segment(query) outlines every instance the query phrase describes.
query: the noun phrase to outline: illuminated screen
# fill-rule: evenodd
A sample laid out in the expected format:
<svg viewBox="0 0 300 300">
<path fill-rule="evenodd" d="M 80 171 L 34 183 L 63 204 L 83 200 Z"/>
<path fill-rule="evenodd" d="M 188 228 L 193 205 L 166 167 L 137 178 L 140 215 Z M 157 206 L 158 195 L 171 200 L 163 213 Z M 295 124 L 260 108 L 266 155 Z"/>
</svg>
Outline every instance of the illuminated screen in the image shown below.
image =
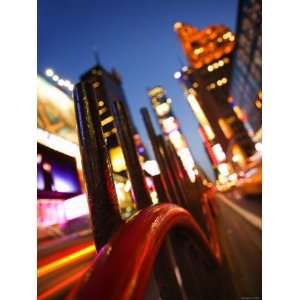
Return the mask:
<svg viewBox="0 0 300 300">
<path fill-rule="evenodd" d="M 37 186 L 38 190 L 43 191 L 69 193 L 80 193 L 81 191 L 80 185 L 78 177 L 75 158 L 69 156 L 57 151 L 51 149 L 38 143 L 37 146 Z"/>
</svg>

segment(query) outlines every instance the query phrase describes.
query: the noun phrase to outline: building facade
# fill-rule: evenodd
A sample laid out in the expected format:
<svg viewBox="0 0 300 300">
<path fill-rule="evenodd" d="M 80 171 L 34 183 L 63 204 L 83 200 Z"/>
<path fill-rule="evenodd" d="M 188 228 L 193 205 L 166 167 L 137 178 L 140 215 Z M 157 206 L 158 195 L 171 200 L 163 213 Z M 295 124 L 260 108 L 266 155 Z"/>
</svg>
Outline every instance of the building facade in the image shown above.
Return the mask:
<svg viewBox="0 0 300 300">
<path fill-rule="evenodd" d="M 201 31 L 192 26 L 181 23 L 176 23 L 174 27 L 187 59 L 189 63 L 189 67 L 184 67 L 173 75 L 177 79 L 183 88 L 189 103 L 200 125 L 199 131 L 210 159 L 214 168 L 217 168 L 227 160 L 227 153 L 232 144 L 238 145 L 240 151 L 245 156 L 251 156 L 254 150 L 254 145 L 247 132 L 244 126 L 243 121 L 244 116 L 238 107 L 233 106 L 229 97 L 229 84 L 231 73 L 232 59 L 235 42 L 235 36 L 228 28 L 222 25 L 218 25 L 210 26 Z"/>
<path fill-rule="evenodd" d="M 114 121 L 112 113 L 112 104 L 116 101 L 122 101 L 129 115 L 129 121 L 136 145 L 139 156 L 142 161 L 148 157 L 145 149 L 134 124 L 132 116 L 124 93 L 120 76 L 115 70 L 109 72 L 99 65 L 96 65 L 81 76 L 79 80 L 92 84 L 98 107 L 98 111 L 104 136 L 106 139 L 107 146 L 110 154 L 113 170 L 114 172 L 119 173 L 124 176 L 126 176 L 126 165 L 122 150 L 117 137 L 117 130 L 114 124 Z"/>
<path fill-rule="evenodd" d="M 245 124 L 250 135 L 257 141 L 261 133 L 262 113 L 262 28 L 262 17 L 261 13 L 262 9 L 262 4 L 261 0 L 244 0 L 239 2 L 236 33 L 236 46 L 233 57 L 232 75 L 230 83 L 230 88 L 229 92 L 233 102 L 244 112 L 246 120 Z"/>
</svg>

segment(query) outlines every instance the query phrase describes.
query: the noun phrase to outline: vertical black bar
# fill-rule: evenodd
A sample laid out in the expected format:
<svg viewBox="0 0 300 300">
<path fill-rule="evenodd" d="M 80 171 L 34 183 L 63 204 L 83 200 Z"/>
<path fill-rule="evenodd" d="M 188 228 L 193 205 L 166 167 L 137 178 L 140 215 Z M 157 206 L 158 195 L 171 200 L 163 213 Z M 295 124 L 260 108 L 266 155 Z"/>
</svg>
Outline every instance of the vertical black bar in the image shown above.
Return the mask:
<svg viewBox="0 0 300 300">
<path fill-rule="evenodd" d="M 120 101 L 115 101 L 112 108 L 114 119 L 115 125 L 117 129 L 117 133 L 124 155 L 127 169 L 133 190 L 134 195 L 137 206 L 140 209 L 150 206 L 152 203 L 147 187 L 145 177 L 138 158 L 132 132 L 129 121 L 128 114 L 123 103 Z"/>
<path fill-rule="evenodd" d="M 185 170 L 182 165 L 181 160 L 177 154 L 173 145 L 169 140 L 165 140 L 161 141 L 164 143 L 164 149 L 168 158 L 170 165 L 171 166 L 173 171 L 172 173 L 175 179 L 174 179 L 178 193 L 180 196 L 181 204 L 184 208 L 188 209 L 188 195 L 189 185 L 190 181 L 186 171 Z"/>
<path fill-rule="evenodd" d="M 178 185 L 178 178 L 176 178 L 176 176 L 174 166 L 172 163 L 171 157 L 169 155 L 166 149 L 165 141 L 162 135 L 158 135 L 157 138 L 160 152 L 165 162 L 167 173 L 167 175 L 171 184 L 173 193 L 174 195 L 174 199 L 173 201 L 177 204 L 184 207 L 183 199 L 184 195 L 181 192 Z"/>
<path fill-rule="evenodd" d="M 168 200 L 163 184 L 161 177 L 161 174 L 153 176 L 152 177 L 153 181 L 158 197 L 159 201 L 162 203 L 168 202 Z"/>
<path fill-rule="evenodd" d="M 110 161 L 103 135 L 98 114 L 98 110 L 94 93 L 93 88 L 90 84 L 83 82 L 76 85 L 74 92 L 74 98 L 80 148 L 86 185 L 95 242 L 97 252 L 109 240 L 113 233 L 119 226 L 122 221 L 119 213 L 117 197 L 112 176 L 112 170 Z"/>
<path fill-rule="evenodd" d="M 169 180 L 166 167 L 165 162 L 160 152 L 158 143 L 157 139 L 151 120 L 148 110 L 145 108 L 141 108 L 140 112 L 141 112 L 144 123 L 152 146 L 155 157 L 160 169 L 160 174 L 162 183 L 164 187 L 166 198 L 167 196 L 168 202 L 173 202 L 175 197 L 172 190 L 171 184 Z"/>
</svg>

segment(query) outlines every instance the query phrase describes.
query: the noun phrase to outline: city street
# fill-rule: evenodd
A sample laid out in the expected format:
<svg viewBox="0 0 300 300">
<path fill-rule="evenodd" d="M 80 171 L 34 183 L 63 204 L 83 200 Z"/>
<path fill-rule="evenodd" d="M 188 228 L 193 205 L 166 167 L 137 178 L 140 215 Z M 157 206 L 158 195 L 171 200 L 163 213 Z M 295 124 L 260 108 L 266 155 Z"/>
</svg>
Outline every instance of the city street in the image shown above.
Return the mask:
<svg viewBox="0 0 300 300">
<path fill-rule="evenodd" d="M 86 269 L 88 265 L 95 255 L 96 254 L 90 230 L 79 234 L 75 234 L 42 244 L 41 245 L 38 250 L 38 300 L 47 299 L 64 299 L 67 293 L 75 284 Z"/>
<path fill-rule="evenodd" d="M 224 194 L 217 194 L 217 216 L 216 220 L 222 247 L 227 260 L 228 266 L 231 272 L 236 290 L 239 298 L 241 299 L 249 297 L 259 297 L 256 299 L 261 299 L 261 285 L 262 279 L 261 274 L 262 264 L 261 260 L 262 250 L 261 212 L 261 201 L 258 199 L 247 199 L 241 196 L 237 191 Z"/>
</svg>

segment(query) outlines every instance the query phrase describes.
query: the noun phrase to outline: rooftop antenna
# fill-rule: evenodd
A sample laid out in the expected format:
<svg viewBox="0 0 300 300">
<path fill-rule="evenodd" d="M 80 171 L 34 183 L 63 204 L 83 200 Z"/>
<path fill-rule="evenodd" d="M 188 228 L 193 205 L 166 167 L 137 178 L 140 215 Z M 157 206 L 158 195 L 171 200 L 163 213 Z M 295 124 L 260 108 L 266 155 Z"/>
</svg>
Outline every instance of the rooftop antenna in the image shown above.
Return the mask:
<svg viewBox="0 0 300 300">
<path fill-rule="evenodd" d="M 98 50 L 95 46 L 93 49 L 94 58 L 95 58 L 96 65 L 100 65 L 99 51 Z"/>
</svg>

